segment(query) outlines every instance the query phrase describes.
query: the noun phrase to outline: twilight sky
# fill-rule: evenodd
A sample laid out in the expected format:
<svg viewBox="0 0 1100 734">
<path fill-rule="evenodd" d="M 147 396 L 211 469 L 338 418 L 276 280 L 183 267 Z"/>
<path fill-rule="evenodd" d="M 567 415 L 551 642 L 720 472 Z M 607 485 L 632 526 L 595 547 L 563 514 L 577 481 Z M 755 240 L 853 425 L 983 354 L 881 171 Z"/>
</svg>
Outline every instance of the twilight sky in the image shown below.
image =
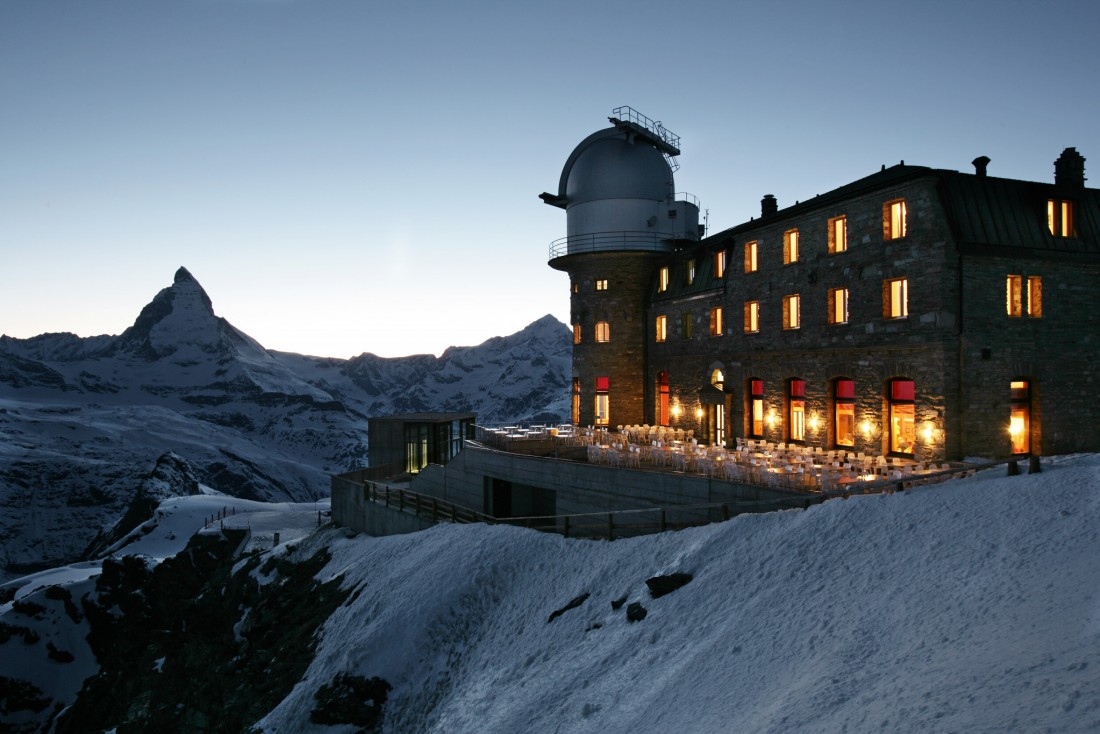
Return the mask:
<svg viewBox="0 0 1100 734">
<path fill-rule="evenodd" d="M 568 276 L 546 266 L 549 242 L 565 234 L 565 214 L 536 197 L 555 188 L 565 159 L 586 135 L 604 127 L 613 107 L 630 105 L 682 136 L 677 188 L 699 196 L 713 234 L 758 214 L 761 195 L 775 193 L 782 208 L 899 162 L 968 171 L 977 155 L 990 156 L 989 175 L 1049 181 L 1062 148 L 1076 146 L 1096 187 L 1100 172 L 1100 5 L 1090 0 L 928 0 L 921 3 L 704 0 L 608 2 L 291 0 L 3 0 L 0 17 L 0 333 L 23 338 L 51 331 L 119 334 L 183 264 L 209 292 L 216 312 L 269 348 L 322 356 L 434 354 L 516 331 L 547 313 L 568 322 Z"/>
</svg>

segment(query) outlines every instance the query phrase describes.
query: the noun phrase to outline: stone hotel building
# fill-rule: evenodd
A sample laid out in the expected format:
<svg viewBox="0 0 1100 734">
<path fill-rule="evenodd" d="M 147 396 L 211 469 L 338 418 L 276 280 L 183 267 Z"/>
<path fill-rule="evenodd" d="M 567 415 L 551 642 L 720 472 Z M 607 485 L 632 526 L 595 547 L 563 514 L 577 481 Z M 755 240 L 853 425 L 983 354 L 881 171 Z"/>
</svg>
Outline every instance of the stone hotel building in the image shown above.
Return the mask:
<svg viewBox="0 0 1100 734">
<path fill-rule="evenodd" d="M 702 440 L 732 444 L 737 436 L 930 460 L 1100 451 L 1100 191 L 1085 187 L 1084 158 L 1072 147 L 1055 160 L 1052 183 L 997 178 L 987 173 L 988 158 L 975 159 L 972 173 L 899 164 L 783 209 L 772 195 L 763 197 L 760 217 L 706 237 L 699 225 L 699 202 L 674 190 L 678 137 L 630 108 L 618 108 L 607 127 L 582 140 L 565 163 L 556 193 L 543 193 L 542 200 L 567 212 L 567 236 L 551 245 L 550 265 L 569 274 L 573 336 L 573 421 L 583 425 L 665 425 L 690 429 Z"/>
</svg>

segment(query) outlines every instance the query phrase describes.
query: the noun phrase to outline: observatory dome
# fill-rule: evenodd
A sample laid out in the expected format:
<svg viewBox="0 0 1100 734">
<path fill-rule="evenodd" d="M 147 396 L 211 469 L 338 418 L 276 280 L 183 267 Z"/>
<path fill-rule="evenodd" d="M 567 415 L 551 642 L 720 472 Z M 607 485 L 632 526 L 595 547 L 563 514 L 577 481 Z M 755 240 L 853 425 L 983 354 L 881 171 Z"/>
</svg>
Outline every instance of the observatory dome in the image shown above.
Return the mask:
<svg viewBox="0 0 1100 734">
<path fill-rule="evenodd" d="M 593 136 L 581 143 L 574 152 L 568 171 L 564 194 L 570 206 L 605 199 L 633 199 L 664 201 L 672 198 L 674 190 L 673 173 L 661 151 L 647 143 L 630 141 L 624 134 Z"/>
</svg>

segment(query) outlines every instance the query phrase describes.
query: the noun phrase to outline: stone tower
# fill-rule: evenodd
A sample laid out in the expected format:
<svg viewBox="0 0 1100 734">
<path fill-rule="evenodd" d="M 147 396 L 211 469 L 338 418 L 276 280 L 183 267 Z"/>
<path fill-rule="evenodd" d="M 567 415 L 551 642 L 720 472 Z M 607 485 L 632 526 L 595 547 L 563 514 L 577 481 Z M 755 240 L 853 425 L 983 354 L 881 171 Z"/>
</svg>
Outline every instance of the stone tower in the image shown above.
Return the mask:
<svg viewBox="0 0 1100 734">
<path fill-rule="evenodd" d="M 628 107 L 619 107 L 609 119 L 613 126 L 589 135 L 573 151 L 565 163 L 556 194 L 542 193 L 543 202 L 567 210 L 567 236 L 551 244 L 549 266 L 570 274 L 570 316 L 574 332 L 573 363 L 573 421 L 583 425 L 621 425 L 647 422 L 653 407 L 647 404 L 646 350 L 653 337 L 654 326 L 647 323 L 645 305 L 659 285 L 660 261 L 684 240 L 697 241 L 700 236 L 698 204 L 676 197 L 674 184 L 675 156 L 679 155 L 679 138 L 654 121 Z"/>
</svg>

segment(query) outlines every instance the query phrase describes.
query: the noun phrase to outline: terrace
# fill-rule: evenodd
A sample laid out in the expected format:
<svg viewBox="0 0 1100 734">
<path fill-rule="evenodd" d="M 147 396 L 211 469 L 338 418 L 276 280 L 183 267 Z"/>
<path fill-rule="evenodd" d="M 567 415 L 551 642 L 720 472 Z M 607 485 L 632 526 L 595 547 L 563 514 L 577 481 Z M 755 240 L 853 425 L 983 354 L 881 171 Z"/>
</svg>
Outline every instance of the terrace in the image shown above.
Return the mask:
<svg viewBox="0 0 1100 734">
<path fill-rule="evenodd" d="M 669 472 L 706 477 L 738 484 L 781 489 L 810 494 L 857 493 L 930 483 L 973 471 L 974 467 L 958 463 L 927 463 L 861 452 L 737 438 L 733 447 L 700 444 L 690 430 L 645 425 L 621 426 L 616 430 L 600 427 L 536 424 L 527 426 L 475 427 L 476 441 L 486 446 L 511 453 L 548 457 L 643 471 Z"/>
</svg>

